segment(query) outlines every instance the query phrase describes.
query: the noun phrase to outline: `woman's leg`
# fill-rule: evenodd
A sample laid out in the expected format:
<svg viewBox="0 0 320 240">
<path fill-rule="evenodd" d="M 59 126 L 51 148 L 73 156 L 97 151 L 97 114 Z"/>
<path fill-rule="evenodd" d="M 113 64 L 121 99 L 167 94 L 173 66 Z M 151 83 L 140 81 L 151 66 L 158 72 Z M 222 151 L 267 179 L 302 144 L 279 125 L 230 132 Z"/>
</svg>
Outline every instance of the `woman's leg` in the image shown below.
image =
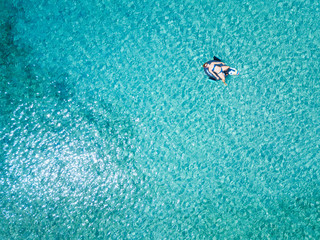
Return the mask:
<svg viewBox="0 0 320 240">
<path fill-rule="evenodd" d="M 228 66 L 223 66 L 221 67 L 223 72 L 224 72 L 230 69 L 230 67 Z"/>
<path fill-rule="evenodd" d="M 224 85 L 228 86 L 227 85 L 225 81 L 225 74 L 224 73 L 220 73 L 219 76 L 222 81 L 224 84 Z"/>
</svg>

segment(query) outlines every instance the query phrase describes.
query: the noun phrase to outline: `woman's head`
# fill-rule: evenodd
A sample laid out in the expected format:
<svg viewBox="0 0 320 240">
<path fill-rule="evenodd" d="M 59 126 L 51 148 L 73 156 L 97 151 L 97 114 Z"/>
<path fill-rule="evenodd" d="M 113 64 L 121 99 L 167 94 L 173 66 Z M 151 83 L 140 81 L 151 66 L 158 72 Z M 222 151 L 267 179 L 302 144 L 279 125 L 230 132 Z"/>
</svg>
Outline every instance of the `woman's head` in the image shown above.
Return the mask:
<svg viewBox="0 0 320 240">
<path fill-rule="evenodd" d="M 206 64 L 203 64 L 203 68 L 208 68 L 209 64 L 208 63 L 204 63 Z"/>
</svg>

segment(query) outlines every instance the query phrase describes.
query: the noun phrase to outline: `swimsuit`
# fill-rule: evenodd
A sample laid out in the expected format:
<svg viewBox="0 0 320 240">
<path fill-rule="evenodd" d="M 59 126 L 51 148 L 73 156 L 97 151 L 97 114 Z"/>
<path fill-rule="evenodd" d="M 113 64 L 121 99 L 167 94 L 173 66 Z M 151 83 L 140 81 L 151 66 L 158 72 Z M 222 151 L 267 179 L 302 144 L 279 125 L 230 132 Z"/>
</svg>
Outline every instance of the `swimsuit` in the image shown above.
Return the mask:
<svg viewBox="0 0 320 240">
<path fill-rule="evenodd" d="M 220 70 L 220 72 L 216 74 L 219 74 L 223 72 L 222 68 L 220 63 L 218 66 L 218 64 L 214 64 L 213 69 L 212 67 L 212 72 L 215 72 L 216 73 L 214 70 L 216 66 L 217 66 L 221 67 Z"/>
</svg>

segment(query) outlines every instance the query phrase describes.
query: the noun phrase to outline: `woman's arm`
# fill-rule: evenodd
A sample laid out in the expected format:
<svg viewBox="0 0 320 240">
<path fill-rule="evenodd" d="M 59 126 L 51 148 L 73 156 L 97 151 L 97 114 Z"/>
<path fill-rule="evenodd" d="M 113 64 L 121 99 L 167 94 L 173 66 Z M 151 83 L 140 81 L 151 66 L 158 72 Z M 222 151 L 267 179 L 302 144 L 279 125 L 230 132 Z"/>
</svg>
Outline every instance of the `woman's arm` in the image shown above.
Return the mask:
<svg viewBox="0 0 320 240">
<path fill-rule="evenodd" d="M 221 64 L 225 66 L 226 64 L 223 62 L 214 62 L 214 64 Z"/>
<path fill-rule="evenodd" d="M 216 75 L 215 72 L 212 71 L 210 67 L 211 67 L 211 65 L 208 69 L 208 70 L 211 74 Z"/>
<path fill-rule="evenodd" d="M 208 70 L 212 75 L 216 77 L 216 79 L 220 79 L 219 75 L 215 72 L 213 72 L 209 67 Z"/>
</svg>

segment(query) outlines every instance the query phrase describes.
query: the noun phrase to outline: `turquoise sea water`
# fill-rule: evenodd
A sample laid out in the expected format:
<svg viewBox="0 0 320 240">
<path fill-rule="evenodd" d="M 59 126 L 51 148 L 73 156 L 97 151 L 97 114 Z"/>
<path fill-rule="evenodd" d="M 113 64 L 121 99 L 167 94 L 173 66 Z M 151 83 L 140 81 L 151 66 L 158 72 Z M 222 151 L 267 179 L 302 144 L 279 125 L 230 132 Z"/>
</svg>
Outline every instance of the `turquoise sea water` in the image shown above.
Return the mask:
<svg viewBox="0 0 320 240">
<path fill-rule="evenodd" d="M 315 0 L 218 1 L 214 0 L 157 1 L 91 0 L 82 1 L 64 0 L 2 0 L 1 4 L 0 137 L 0 239 L 320 239 L 320 233 L 320 136 L 320 88 L 319 84 L 320 46 L 320 2 Z M 209 82 L 200 66 L 215 55 L 240 71 L 241 75 L 227 78 L 227 88 L 220 82 Z"/>
</svg>

